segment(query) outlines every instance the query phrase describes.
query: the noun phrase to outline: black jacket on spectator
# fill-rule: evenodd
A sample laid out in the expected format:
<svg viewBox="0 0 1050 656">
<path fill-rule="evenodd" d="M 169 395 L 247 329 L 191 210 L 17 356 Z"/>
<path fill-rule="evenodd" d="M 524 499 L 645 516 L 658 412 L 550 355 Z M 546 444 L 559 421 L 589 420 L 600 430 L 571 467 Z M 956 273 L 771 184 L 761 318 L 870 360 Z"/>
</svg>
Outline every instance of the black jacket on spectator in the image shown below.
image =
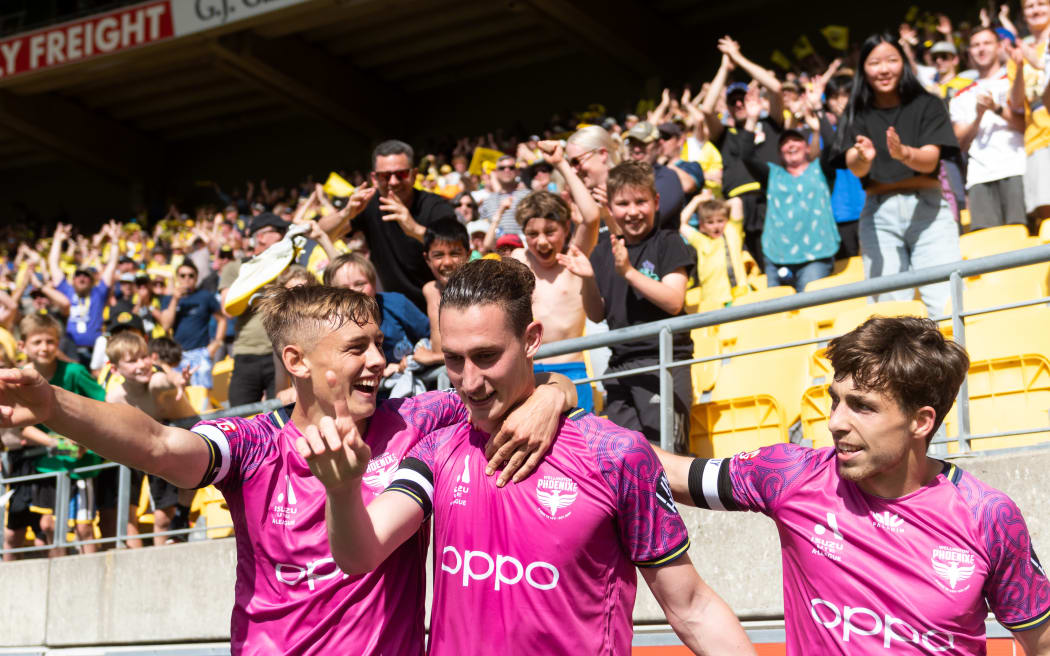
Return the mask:
<svg viewBox="0 0 1050 656">
<path fill-rule="evenodd" d="M 404 294 L 418 307 L 425 312 L 426 306 L 421 287 L 434 278 L 423 257 L 422 243 L 405 234 L 396 221 L 383 221 L 377 194 L 353 221 L 351 230 L 363 229 L 371 252 L 371 258 L 384 291 Z M 408 209 L 415 221 L 424 227 L 441 218 L 455 218 L 453 206 L 445 198 L 425 191 L 415 190 L 412 204 Z"/>
</svg>

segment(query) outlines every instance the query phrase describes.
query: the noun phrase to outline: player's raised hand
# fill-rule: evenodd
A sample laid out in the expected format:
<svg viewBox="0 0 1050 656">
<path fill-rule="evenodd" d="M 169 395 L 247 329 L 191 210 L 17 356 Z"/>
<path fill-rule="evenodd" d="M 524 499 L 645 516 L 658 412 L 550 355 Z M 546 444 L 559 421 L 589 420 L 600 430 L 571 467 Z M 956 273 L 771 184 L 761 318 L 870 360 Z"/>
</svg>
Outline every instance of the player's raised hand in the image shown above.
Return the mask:
<svg viewBox="0 0 1050 656">
<path fill-rule="evenodd" d="M 593 268 L 587 256 L 575 244 L 571 244 L 567 253 L 560 253 L 556 255 L 558 263 L 566 267 L 571 273 L 582 278 L 594 278 L 594 273 Z"/>
<path fill-rule="evenodd" d="M 0 369 L 0 427 L 21 427 L 38 423 L 46 423 L 53 413 L 56 403 L 54 390 L 36 370 L 28 369 Z"/>
<path fill-rule="evenodd" d="M 320 480 L 329 491 L 341 489 L 351 485 L 359 485 L 371 456 L 371 449 L 363 440 L 347 405 L 344 383 L 331 371 L 326 371 L 326 380 L 333 394 L 335 417 L 324 415 L 318 423 L 307 426 L 303 432 L 304 436 L 296 439 L 296 447 L 301 456 L 306 460 L 312 473 Z"/>
</svg>

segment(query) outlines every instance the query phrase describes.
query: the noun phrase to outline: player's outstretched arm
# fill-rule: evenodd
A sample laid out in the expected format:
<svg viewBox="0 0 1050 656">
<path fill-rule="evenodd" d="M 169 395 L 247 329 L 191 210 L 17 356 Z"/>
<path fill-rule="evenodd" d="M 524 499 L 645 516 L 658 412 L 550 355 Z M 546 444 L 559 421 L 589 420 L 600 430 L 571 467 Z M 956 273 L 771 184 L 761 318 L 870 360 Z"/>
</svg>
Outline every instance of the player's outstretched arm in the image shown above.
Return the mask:
<svg viewBox="0 0 1050 656">
<path fill-rule="evenodd" d="M 420 506 L 403 494 L 383 494 L 366 507 L 361 492 L 362 480 L 371 456 L 370 447 L 365 443 L 348 408 L 343 385 L 332 371 L 327 371 L 326 379 L 333 392 L 335 417 L 324 416 L 318 423 L 307 426 L 296 442 L 296 448 L 307 461 L 311 471 L 324 485 L 326 490 L 326 522 L 330 548 L 333 558 L 342 571 L 348 574 L 361 574 L 375 569 L 422 525 L 423 512 Z"/>
<path fill-rule="evenodd" d="M 664 612 L 671 626 L 682 641 L 694 654 L 711 655 L 754 655 L 755 651 L 736 616 L 729 607 L 699 576 L 686 553 L 669 565 L 656 568 L 641 568 L 642 575 Z"/>
<path fill-rule="evenodd" d="M 666 451 L 657 446 L 652 447 L 664 469 L 671 488 L 673 498 L 676 502 L 695 507 L 697 505 L 690 492 L 689 485 L 689 475 L 692 464 L 695 459 L 691 457 L 674 454 Z"/>
<path fill-rule="evenodd" d="M 1013 637 L 1022 645 L 1026 656 L 1050 656 L 1050 623 L 1045 623 L 1030 630 L 1012 632 Z"/>
<path fill-rule="evenodd" d="M 200 483 L 209 464 L 210 452 L 206 444 L 200 437 L 189 431 L 160 424 L 141 411 L 129 405 L 104 403 L 87 398 L 49 384 L 34 370 L 2 369 L 0 373 L 0 426 L 19 427 L 42 422 L 58 433 L 72 437 L 78 443 L 109 459 L 160 476 L 181 488 L 192 488 Z"/>
</svg>

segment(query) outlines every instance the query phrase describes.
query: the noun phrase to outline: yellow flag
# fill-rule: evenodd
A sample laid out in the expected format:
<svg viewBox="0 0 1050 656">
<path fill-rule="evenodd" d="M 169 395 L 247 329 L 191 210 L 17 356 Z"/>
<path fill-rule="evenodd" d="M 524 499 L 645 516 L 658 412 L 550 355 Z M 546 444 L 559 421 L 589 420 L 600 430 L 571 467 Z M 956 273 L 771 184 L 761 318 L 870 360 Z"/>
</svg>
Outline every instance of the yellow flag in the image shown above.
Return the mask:
<svg viewBox="0 0 1050 656">
<path fill-rule="evenodd" d="M 845 51 L 848 49 L 849 38 L 848 33 L 848 27 L 839 25 L 828 25 L 821 29 L 822 33 L 830 46 L 836 50 Z"/>
<path fill-rule="evenodd" d="M 814 48 L 806 35 L 801 35 L 796 41 L 792 48 L 796 61 L 801 61 L 810 55 L 815 54 Z"/>
<path fill-rule="evenodd" d="M 917 5 L 911 5 L 907 11 L 904 18 L 904 21 L 910 23 L 914 21 L 918 17 L 920 9 Z"/>
<path fill-rule="evenodd" d="M 337 197 L 349 197 L 353 192 L 355 188 L 347 181 L 337 173 L 331 172 L 322 189 L 330 196 Z"/>
<path fill-rule="evenodd" d="M 785 70 L 790 70 L 792 66 L 791 62 L 785 54 L 778 49 L 772 52 L 770 56 L 771 61 L 780 67 Z"/>
<path fill-rule="evenodd" d="M 485 171 L 483 169 L 484 164 L 490 163 L 493 168 L 500 157 L 505 154 L 500 151 L 487 148 L 477 147 L 474 151 L 468 170 L 471 175 L 482 175 Z"/>
</svg>

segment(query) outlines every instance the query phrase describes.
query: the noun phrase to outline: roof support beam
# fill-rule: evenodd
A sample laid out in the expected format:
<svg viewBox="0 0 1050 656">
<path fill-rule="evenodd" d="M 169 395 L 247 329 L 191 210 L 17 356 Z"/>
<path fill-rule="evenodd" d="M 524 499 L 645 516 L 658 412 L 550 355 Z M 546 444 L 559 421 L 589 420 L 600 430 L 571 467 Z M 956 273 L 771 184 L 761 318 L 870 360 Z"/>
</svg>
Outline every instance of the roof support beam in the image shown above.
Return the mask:
<svg viewBox="0 0 1050 656">
<path fill-rule="evenodd" d="M 106 175 L 124 180 L 136 180 L 147 162 L 159 160 L 162 150 L 161 144 L 146 136 L 113 120 L 97 115 L 68 100 L 52 94 L 21 96 L 0 89 L 0 121 L 5 129 L 34 144 L 61 157 L 95 169 Z"/>
<path fill-rule="evenodd" d="M 251 33 L 244 32 L 227 36 L 212 42 L 211 48 L 217 58 L 218 66 L 280 98 L 296 108 L 310 112 L 369 139 L 378 139 L 390 134 L 400 107 L 404 106 L 401 93 L 372 80 L 349 64 L 294 38 L 263 39 Z"/>
</svg>

